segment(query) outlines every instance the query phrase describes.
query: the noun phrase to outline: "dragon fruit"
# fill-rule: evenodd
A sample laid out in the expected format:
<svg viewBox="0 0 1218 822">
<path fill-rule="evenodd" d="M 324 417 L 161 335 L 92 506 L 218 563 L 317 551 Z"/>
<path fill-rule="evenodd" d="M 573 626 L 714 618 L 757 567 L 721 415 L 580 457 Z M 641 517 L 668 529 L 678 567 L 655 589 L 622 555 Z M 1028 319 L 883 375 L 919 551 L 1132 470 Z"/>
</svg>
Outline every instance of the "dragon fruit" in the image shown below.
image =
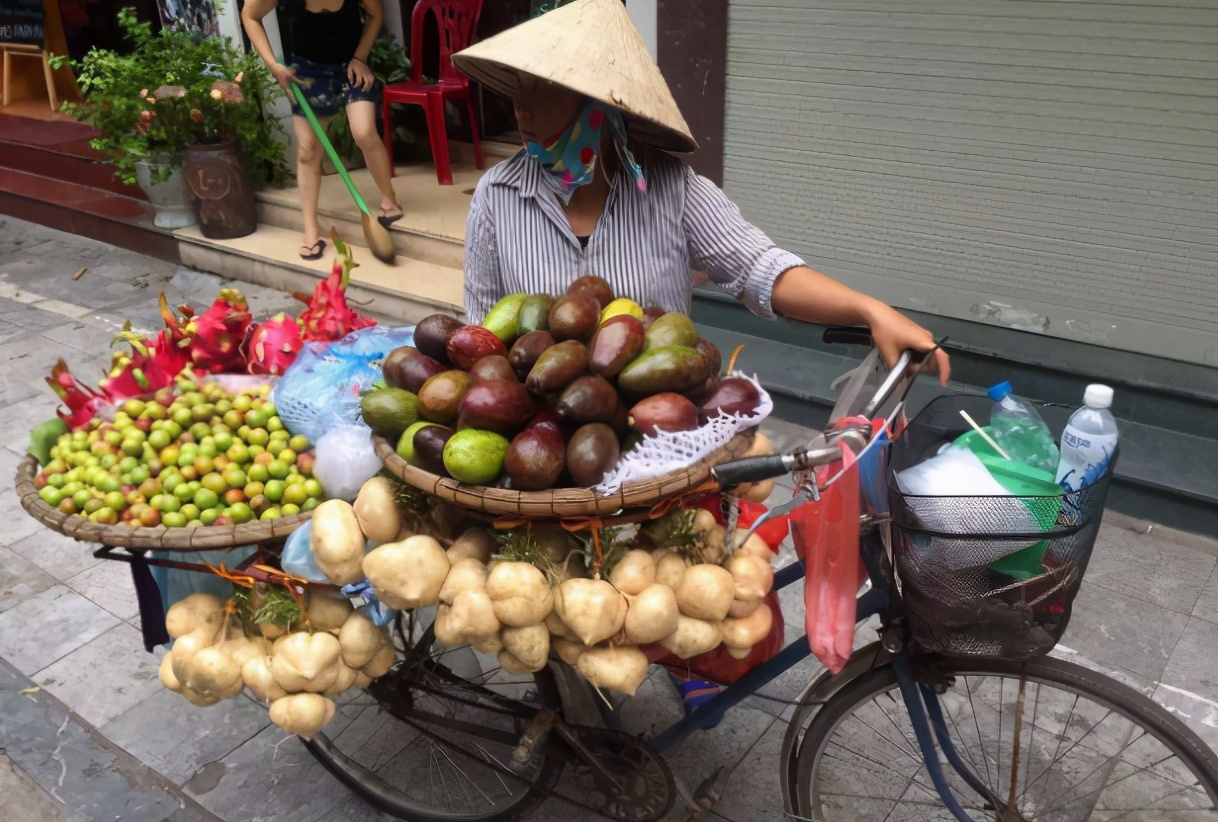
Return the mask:
<svg viewBox="0 0 1218 822">
<path fill-rule="evenodd" d="M 57 409 L 57 415 L 73 430 L 83 427 L 105 406 L 110 402 L 107 396 L 83 384 L 72 375 L 64 359 L 59 359 L 53 368 L 50 376 L 45 378 L 47 383 L 66 406 L 67 410 Z"/>
<path fill-rule="evenodd" d="M 250 374 L 282 375 L 292 363 L 303 346 L 302 331 L 299 321 L 282 312 L 256 326 L 249 337 L 246 354 L 248 362 L 248 370 Z"/>
<path fill-rule="evenodd" d="M 355 330 L 375 325 L 375 321 L 351 309 L 347 304 L 346 295 L 351 269 L 357 266 L 349 249 L 334 232 L 332 236 L 333 245 L 339 256 L 334 263 L 329 277 L 318 284 L 311 296 L 297 292 L 292 295 L 307 306 L 299 317 L 305 342 L 323 341 L 330 342 L 338 340 Z"/>
<path fill-rule="evenodd" d="M 185 328 L 190 340 L 190 361 L 197 370 L 207 373 L 235 373 L 243 371 L 245 366 L 243 346 L 252 318 L 244 295 L 237 289 L 226 288 L 221 290 L 212 305 L 201 315 L 190 320 Z"/>
</svg>

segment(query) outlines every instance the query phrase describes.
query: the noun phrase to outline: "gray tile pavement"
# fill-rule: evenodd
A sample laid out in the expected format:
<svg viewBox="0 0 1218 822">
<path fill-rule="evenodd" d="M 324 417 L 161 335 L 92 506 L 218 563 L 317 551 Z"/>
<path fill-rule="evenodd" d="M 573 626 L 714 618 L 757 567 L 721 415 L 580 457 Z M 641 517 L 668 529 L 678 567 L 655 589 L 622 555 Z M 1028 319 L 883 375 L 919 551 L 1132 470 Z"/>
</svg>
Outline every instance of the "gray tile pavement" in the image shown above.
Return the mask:
<svg viewBox="0 0 1218 822">
<path fill-rule="evenodd" d="M 152 327 L 158 322 L 155 294 L 164 287 L 174 301 L 210 302 L 220 280 L 14 220 L 0 220 L 0 457 L 0 638 L 0 738 L 17 768 L 39 786 L 69 787 L 63 809 L 89 819 L 366 820 L 387 818 L 357 799 L 320 767 L 297 740 L 268 724 L 265 708 L 244 697 L 201 710 L 163 689 L 156 679 L 157 656 L 145 654 L 138 640 L 127 567 L 92 559 L 89 546 L 47 532 L 20 510 L 10 484 L 29 428 L 52 415 L 55 401 L 41 380 L 56 357 L 63 356 L 84 376 L 108 361 L 107 344 L 125 317 Z M 1058 652 L 1148 691 L 1212 744 L 1218 743 L 1218 687 L 1211 658 L 1218 641 L 1218 550 L 1215 543 L 1146 529 L 1143 524 L 1108 516 L 1070 627 Z M 742 821 L 781 818 L 777 757 L 791 700 L 822 670 L 811 660 L 777 679 L 711 731 L 697 733 L 669 757 L 674 769 L 692 789 L 721 765 L 732 769 L 723 801 L 701 819 Z M 644 735 L 680 716 L 681 709 L 664 673 L 653 672 L 639 697 L 618 707 L 625 724 Z M 781 594 L 788 640 L 803 634 L 802 589 L 797 585 Z M 256 314 L 294 307 L 289 296 L 242 285 Z M 766 428 L 779 448 L 791 447 L 808 437 L 800 427 L 774 420 Z M 537 819 L 573 820 L 571 807 L 551 801 L 541 807 Z M 11 296 L 14 290 L 43 298 L 26 303 Z M 86 264 L 90 270 L 75 283 L 70 276 Z M 669 819 L 689 816 L 678 806 Z"/>
</svg>

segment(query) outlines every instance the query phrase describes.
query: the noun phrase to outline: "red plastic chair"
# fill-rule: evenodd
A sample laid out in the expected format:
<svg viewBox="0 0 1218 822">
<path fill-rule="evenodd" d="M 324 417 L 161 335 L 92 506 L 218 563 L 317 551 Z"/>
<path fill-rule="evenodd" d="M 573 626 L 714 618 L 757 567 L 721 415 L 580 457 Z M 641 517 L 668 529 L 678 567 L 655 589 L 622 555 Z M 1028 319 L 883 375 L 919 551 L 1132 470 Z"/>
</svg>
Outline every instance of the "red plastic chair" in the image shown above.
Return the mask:
<svg viewBox="0 0 1218 822">
<path fill-rule="evenodd" d="M 383 90 L 383 137 L 393 172 L 391 104 L 398 103 L 423 106 L 439 185 L 453 185 L 445 118 L 445 102 L 464 100 L 469 115 L 476 169 L 483 169 L 483 159 L 478 133 L 478 127 L 469 90 L 469 80 L 453 66 L 451 56 L 471 43 L 475 34 L 483 0 L 418 0 L 411 15 L 411 43 L 412 77 L 410 81 L 388 85 Z M 422 82 L 423 34 L 427 13 L 434 13 L 439 33 L 440 58 L 438 82 L 433 84 Z"/>
</svg>

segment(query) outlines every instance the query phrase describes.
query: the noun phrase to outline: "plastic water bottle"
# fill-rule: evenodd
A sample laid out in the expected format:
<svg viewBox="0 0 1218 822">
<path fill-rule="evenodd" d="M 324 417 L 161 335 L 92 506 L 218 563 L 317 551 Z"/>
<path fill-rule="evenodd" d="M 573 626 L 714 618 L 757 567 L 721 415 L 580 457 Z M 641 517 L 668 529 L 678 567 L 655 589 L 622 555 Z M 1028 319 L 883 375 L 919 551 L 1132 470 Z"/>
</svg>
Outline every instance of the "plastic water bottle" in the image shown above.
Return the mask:
<svg viewBox="0 0 1218 822">
<path fill-rule="evenodd" d="M 989 388 L 988 395 L 995 403 L 991 413 L 990 424 L 993 437 L 1011 459 L 1048 472 L 1054 471 L 1058 467 L 1059 453 L 1048 427 L 1034 407 L 1014 396 L 1010 382 L 1004 382 Z"/>
<path fill-rule="evenodd" d="M 1092 384 L 1085 389 L 1084 406 L 1075 411 L 1069 420 L 1062 435 L 1060 460 L 1056 474 L 1056 482 L 1068 491 L 1074 491 L 1091 484 L 1104 473 L 1118 442 L 1118 431 L 1115 419 L 1109 410 L 1114 394 L 1112 387 L 1100 384 Z"/>
</svg>

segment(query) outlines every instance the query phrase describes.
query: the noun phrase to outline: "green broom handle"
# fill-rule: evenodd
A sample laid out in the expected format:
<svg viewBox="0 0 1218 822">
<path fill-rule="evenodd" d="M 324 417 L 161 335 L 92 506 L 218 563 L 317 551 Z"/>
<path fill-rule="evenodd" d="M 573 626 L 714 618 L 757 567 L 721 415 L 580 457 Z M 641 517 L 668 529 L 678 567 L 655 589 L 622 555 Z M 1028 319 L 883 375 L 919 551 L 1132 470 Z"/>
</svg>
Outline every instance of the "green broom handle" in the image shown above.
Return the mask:
<svg viewBox="0 0 1218 822">
<path fill-rule="evenodd" d="M 358 191 L 337 153 L 325 133 L 298 85 L 292 81 L 291 86 L 297 101 L 304 112 L 315 133 L 336 169 L 345 183 L 356 204 L 362 212 L 371 216 L 367 205 Z"/>
</svg>

